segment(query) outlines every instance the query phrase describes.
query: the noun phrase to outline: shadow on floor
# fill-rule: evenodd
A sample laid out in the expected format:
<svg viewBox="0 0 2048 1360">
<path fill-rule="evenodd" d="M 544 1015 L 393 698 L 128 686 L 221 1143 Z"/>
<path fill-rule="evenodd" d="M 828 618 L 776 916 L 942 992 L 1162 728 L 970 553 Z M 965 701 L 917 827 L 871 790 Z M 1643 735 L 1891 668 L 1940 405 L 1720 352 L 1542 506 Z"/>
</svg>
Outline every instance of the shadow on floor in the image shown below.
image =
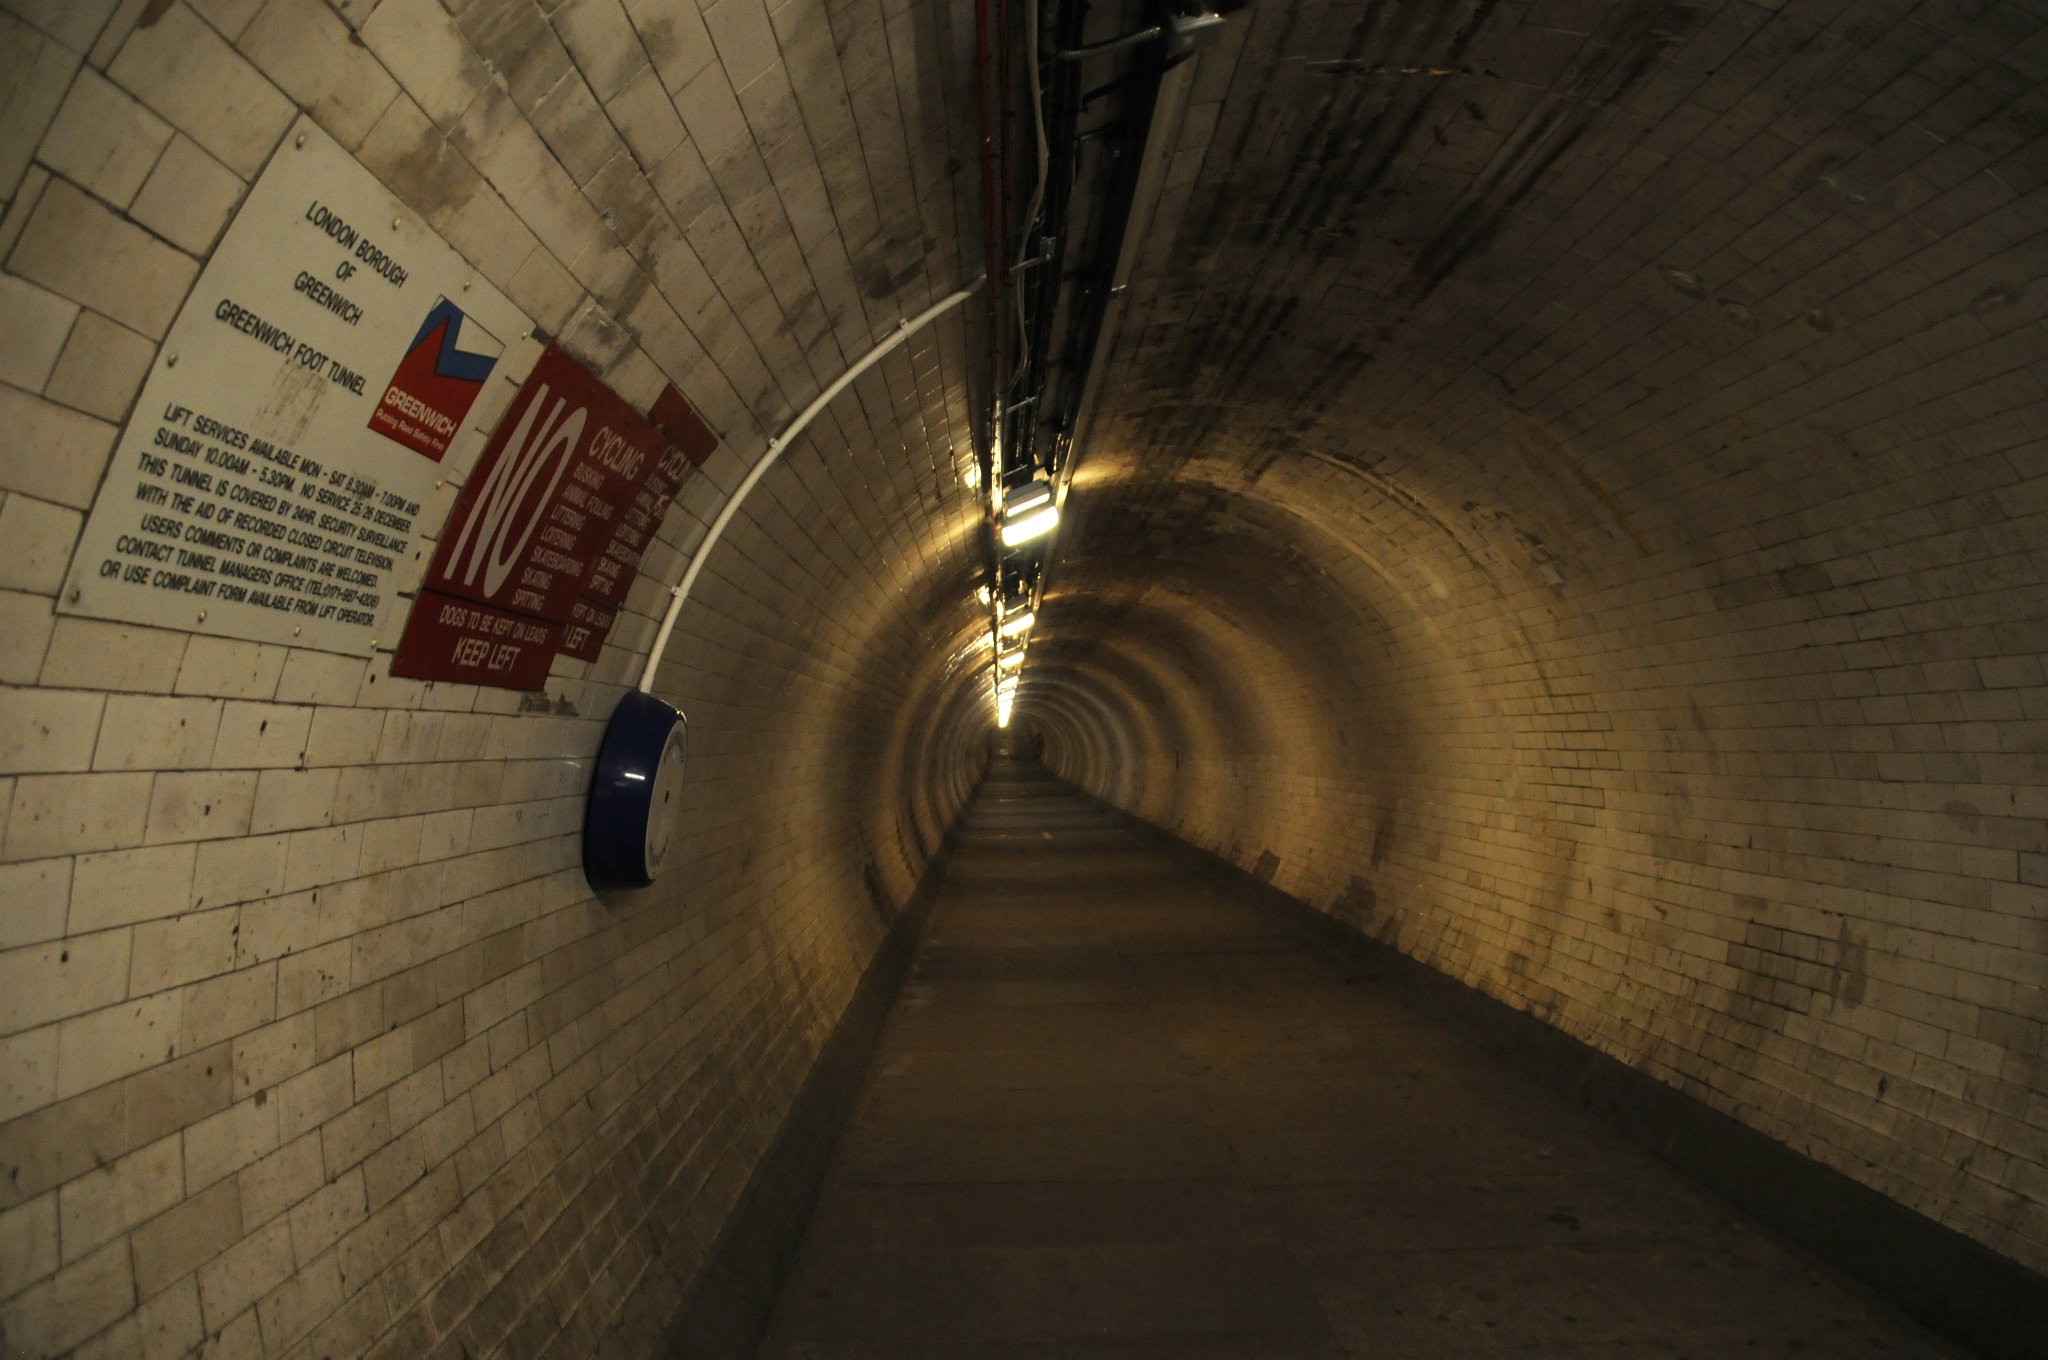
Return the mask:
<svg viewBox="0 0 2048 1360">
<path fill-rule="evenodd" d="M 1866 1292 L 1778 1240 L 1617 1133 L 1295 937 L 1270 913 L 1148 842 L 1129 824 L 1027 764 L 998 763 L 962 828 L 955 857 L 759 1354 L 772 1360 L 1059 1357 L 1416 1357 L 1757 1357 L 1958 1356 Z"/>
</svg>

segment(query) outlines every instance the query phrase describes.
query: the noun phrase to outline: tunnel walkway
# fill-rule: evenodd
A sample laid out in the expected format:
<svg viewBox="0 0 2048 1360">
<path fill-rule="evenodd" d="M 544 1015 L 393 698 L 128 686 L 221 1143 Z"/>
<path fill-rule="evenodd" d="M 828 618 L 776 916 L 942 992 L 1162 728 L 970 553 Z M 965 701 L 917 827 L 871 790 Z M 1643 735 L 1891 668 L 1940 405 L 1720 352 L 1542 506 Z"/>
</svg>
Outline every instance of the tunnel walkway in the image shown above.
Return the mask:
<svg viewBox="0 0 2048 1360">
<path fill-rule="evenodd" d="M 775 1360 L 878 1360 L 882 1357 L 1417 1357 L 1855 1357 L 1956 1355 L 1829 1269 L 1785 1246 L 1617 1134 L 1292 936 L 1272 914 L 1157 848 L 1120 819 L 1030 765 L 998 763 L 982 790 L 760 1353 Z"/>
</svg>

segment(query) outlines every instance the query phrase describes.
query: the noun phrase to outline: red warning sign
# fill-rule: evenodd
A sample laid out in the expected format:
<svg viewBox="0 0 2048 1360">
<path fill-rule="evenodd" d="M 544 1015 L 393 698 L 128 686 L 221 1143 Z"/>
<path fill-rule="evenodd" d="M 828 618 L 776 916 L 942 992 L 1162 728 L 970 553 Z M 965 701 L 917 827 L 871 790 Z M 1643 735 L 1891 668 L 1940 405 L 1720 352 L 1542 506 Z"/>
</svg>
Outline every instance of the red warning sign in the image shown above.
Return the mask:
<svg viewBox="0 0 2048 1360">
<path fill-rule="evenodd" d="M 562 653 L 584 661 L 595 661 L 616 618 L 616 610 L 586 597 L 579 597 L 572 606 L 570 620 L 563 627 L 560 649 Z"/>
<path fill-rule="evenodd" d="M 657 406 L 689 442 L 650 424 L 564 351 L 552 346 L 543 353 L 484 450 L 449 518 L 394 660 L 392 674 L 524 688 L 541 687 L 557 650 L 586 661 L 597 658 L 646 549 L 677 488 L 718 442 L 672 387 Z M 530 627 L 512 627 L 504 619 L 522 620 Z"/>
<path fill-rule="evenodd" d="M 523 690 L 543 688 L 562 636 L 560 626 L 423 589 L 415 602 L 393 661 L 392 675 L 456 681 Z"/>
<path fill-rule="evenodd" d="M 649 420 L 681 448 L 693 467 L 701 467 L 718 445 L 718 438 L 673 384 L 668 384 L 649 412 Z"/>
</svg>

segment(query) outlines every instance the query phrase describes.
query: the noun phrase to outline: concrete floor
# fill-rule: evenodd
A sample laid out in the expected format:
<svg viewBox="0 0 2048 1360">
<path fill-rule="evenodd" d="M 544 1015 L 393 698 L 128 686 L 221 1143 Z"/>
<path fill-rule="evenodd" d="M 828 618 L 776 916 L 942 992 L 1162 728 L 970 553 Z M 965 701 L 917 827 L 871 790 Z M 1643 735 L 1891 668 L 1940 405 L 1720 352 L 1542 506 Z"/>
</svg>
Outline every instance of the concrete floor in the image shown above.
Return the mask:
<svg viewBox="0 0 2048 1360">
<path fill-rule="evenodd" d="M 884 1357 L 1174 1357 L 1287 1360 L 1297 1357 L 1866 1357 L 1958 1354 L 1588 1116 L 1394 998 L 1347 980 L 1346 966 L 1293 939 L 1270 914 L 1168 856 L 1033 767 L 998 765 L 980 796 L 760 1354 L 773 1360 L 880 1360 Z"/>
</svg>

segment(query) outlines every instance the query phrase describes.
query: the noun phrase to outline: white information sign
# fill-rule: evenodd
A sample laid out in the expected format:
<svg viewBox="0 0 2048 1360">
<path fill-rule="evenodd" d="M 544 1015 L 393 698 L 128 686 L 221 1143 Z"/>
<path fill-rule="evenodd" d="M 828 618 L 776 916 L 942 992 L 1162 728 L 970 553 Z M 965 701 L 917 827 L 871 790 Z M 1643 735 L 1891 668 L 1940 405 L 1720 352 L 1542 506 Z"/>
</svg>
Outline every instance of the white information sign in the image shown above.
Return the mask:
<svg viewBox="0 0 2048 1360">
<path fill-rule="evenodd" d="M 301 118 L 256 183 L 168 333 L 99 492 L 58 607 L 62 612 L 361 655 L 388 640 L 395 583 L 409 587 L 427 510 L 451 449 L 482 440 L 465 419 L 508 347 L 531 329 L 526 317 L 310 120 Z"/>
</svg>

